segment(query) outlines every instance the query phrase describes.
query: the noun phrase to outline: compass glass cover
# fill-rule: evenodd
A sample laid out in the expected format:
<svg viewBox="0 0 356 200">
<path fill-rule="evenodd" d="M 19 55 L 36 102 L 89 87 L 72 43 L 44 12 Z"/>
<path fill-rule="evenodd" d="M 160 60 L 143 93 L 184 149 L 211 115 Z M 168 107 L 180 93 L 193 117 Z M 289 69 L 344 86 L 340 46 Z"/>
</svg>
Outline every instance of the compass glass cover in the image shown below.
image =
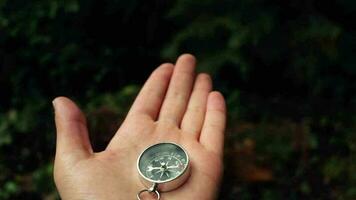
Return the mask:
<svg viewBox="0 0 356 200">
<path fill-rule="evenodd" d="M 138 163 L 138 167 L 141 175 L 146 179 L 150 181 L 159 183 L 171 181 L 171 180 L 175 179 L 185 172 L 189 161 L 186 152 L 179 146 L 175 144 L 171 143 L 159 143 L 148 148 L 144 151 L 139 159 Z"/>
</svg>

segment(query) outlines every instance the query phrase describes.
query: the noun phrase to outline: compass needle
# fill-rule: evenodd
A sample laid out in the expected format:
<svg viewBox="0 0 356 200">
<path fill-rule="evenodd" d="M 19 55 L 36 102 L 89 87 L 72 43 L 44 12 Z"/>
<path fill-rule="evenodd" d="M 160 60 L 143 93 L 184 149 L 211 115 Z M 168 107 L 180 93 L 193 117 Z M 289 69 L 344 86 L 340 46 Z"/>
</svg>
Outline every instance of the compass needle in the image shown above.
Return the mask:
<svg viewBox="0 0 356 200">
<path fill-rule="evenodd" d="M 148 170 L 147 171 L 149 172 L 156 169 L 161 169 L 161 167 L 156 167 L 148 166 Z"/>
<path fill-rule="evenodd" d="M 170 166 L 166 168 L 171 169 L 179 168 L 179 165 L 175 166 Z"/>
<path fill-rule="evenodd" d="M 168 177 L 169 177 L 169 173 L 170 172 L 166 171 L 163 173 Z"/>
<path fill-rule="evenodd" d="M 161 180 L 164 173 L 164 171 L 162 171 L 162 172 L 159 179 Z"/>
</svg>

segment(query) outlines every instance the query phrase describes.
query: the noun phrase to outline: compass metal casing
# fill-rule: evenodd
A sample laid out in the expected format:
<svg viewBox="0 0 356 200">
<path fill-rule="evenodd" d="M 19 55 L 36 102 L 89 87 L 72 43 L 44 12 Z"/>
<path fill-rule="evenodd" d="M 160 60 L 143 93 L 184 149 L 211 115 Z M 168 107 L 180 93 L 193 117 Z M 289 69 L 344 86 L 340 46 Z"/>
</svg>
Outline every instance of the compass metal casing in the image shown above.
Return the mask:
<svg viewBox="0 0 356 200">
<path fill-rule="evenodd" d="M 169 142 L 162 142 L 164 143 L 159 143 L 152 145 L 148 147 L 142 152 L 138 158 L 137 163 L 137 169 L 140 175 L 141 182 L 148 188 L 152 186 L 153 184 L 157 184 L 157 190 L 161 192 L 165 192 L 170 191 L 177 188 L 183 184 L 188 178 L 190 174 L 190 162 L 189 157 L 185 149 L 179 145 L 175 143 Z M 158 180 L 154 178 L 147 177 L 147 171 L 145 172 L 143 168 L 146 168 L 148 163 L 152 163 L 155 159 L 153 158 L 158 155 L 162 157 L 172 155 L 175 159 L 174 155 L 179 156 L 185 158 L 180 158 L 181 160 L 185 160 L 183 168 L 180 168 L 180 172 L 176 172 L 176 176 L 169 178 L 165 180 Z M 152 159 L 147 161 L 147 158 Z M 159 157 L 158 159 L 163 159 Z"/>
</svg>

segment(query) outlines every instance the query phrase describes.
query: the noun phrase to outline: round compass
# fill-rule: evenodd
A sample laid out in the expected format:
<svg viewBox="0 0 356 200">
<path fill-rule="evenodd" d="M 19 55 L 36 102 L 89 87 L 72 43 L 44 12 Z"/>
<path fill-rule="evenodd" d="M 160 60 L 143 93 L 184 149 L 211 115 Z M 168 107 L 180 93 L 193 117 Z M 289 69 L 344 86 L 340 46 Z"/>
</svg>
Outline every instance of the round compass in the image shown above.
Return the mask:
<svg viewBox="0 0 356 200">
<path fill-rule="evenodd" d="M 189 159 L 188 155 L 184 149 L 180 146 L 174 143 L 164 142 L 166 143 L 160 143 L 150 146 L 143 151 L 139 157 L 137 163 L 137 168 L 142 178 L 145 185 L 155 187 L 154 190 L 162 192 L 172 190 L 180 186 L 188 178 L 189 172 Z"/>
</svg>

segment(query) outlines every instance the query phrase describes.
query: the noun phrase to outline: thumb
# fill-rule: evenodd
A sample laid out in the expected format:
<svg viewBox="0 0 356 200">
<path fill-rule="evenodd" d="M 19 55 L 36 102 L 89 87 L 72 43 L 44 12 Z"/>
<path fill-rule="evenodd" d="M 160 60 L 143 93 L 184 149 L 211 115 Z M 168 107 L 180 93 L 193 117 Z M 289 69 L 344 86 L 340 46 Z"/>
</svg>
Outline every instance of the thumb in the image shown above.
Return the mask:
<svg viewBox="0 0 356 200">
<path fill-rule="evenodd" d="M 88 131 L 85 118 L 83 114 L 73 101 L 65 97 L 58 97 L 53 100 L 53 104 L 55 111 L 55 121 L 57 134 L 56 147 L 56 161 L 63 160 L 67 163 L 68 162 L 72 163 L 88 157 L 92 154 L 93 151 L 89 140 Z"/>
</svg>

